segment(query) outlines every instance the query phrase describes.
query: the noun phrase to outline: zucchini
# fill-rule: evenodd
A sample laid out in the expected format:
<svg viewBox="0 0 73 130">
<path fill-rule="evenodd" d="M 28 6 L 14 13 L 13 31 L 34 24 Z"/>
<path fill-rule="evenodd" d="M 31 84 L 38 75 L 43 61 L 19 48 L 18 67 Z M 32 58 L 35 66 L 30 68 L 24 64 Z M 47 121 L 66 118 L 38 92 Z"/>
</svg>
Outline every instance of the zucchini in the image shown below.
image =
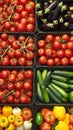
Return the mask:
<svg viewBox="0 0 73 130">
<path fill-rule="evenodd" d="M 44 83 L 46 87 L 47 87 L 50 82 L 51 76 L 51 71 L 48 71 L 47 75 L 45 79 L 45 83 Z"/>
<path fill-rule="evenodd" d="M 70 89 L 73 90 L 73 84 L 69 84 Z"/>
<path fill-rule="evenodd" d="M 62 76 L 54 75 L 52 73 L 51 77 L 52 79 L 63 82 L 67 82 L 67 78 Z"/>
<path fill-rule="evenodd" d="M 44 81 L 47 75 L 47 69 L 44 69 L 42 73 L 42 77 L 43 81 Z"/>
<path fill-rule="evenodd" d="M 41 88 L 43 98 L 46 103 L 49 103 L 50 99 L 48 93 L 44 84 L 40 70 L 37 70 L 37 78 Z"/>
<path fill-rule="evenodd" d="M 62 94 L 63 97 L 67 99 L 68 97 L 68 96 L 67 92 L 58 86 L 52 83 L 52 85 L 58 92 Z"/>
<path fill-rule="evenodd" d="M 52 84 L 53 83 L 64 89 L 65 89 L 69 88 L 69 84 L 62 82 L 56 80 L 52 80 Z"/>
<path fill-rule="evenodd" d="M 73 79 L 69 79 L 68 82 L 69 84 L 73 84 Z"/>
<path fill-rule="evenodd" d="M 51 99 L 56 103 L 62 103 L 62 101 L 56 97 L 50 89 L 48 85 L 48 89 L 47 87 L 46 89 Z"/>
<path fill-rule="evenodd" d="M 69 71 L 60 70 L 62 71 L 58 70 L 56 70 L 51 73 L 54 74 L 61 76 L 69 77 L 73 77 L 73 72 Z"/>
<path fill-rule="evenodd" d="M 48 84 L 48 86 L 55 96 L 60 99 L 62 98 L 62 95 L 58 92 L 59 91 L 55 89 L 52 85 L 51 83 L 49 86 Z"/>
<path fill-rule="evenodd" d="M 37 96 L 38 100 L 42 102 L 44 102 L 44 101 L 41 90 L 39 83 L 38 82 L 36 88 Z"/>
</svg>

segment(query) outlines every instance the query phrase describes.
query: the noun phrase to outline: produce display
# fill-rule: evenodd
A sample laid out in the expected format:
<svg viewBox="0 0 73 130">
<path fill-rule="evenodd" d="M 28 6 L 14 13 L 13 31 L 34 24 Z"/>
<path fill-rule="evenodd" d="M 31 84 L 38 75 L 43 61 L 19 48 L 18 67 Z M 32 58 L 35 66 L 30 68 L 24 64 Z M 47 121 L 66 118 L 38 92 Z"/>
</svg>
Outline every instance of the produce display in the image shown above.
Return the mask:
<svg viewBox="0 0 73 130">
<path fill-rule="evenodd" d="M 9 35 L 5 33 L 4 33 L 0 35 L 0 65 L 5 66 L 9 66 L 7 65 L 12 66 L 17 66 L 15 65 L 22 66 L 33 66 L 34 64 L 34 51 L 35 49 L 34 40 L 33 36 L 27 35 L 29 36 L 23 35 L 22 34 L 18 36 L 16 35 L 17 36 L 13 35 Z"/>
<path fill-rule="evenodd" d="M 39 109 L 35 116 L 36 128 L 40 130 L 73 130 L 73 107 L 69 108 L 66 109 L 64 106 L 54 106 L 52 109 L 47 107 L 40 108 L 40 111 Z"/>
<path fill-rule="evenodd" d="M 35 2 L 32 0 L 0 0 L 0 32 L 34 32 L 35 30 Z"/>
<path fill-rule="evenodd" d="M 37 35 L 37 56 L 38 54 L 37 59 L 37 64 L 42 65 L 53 66 L 57 66 L 61 65 L 62 66 L 73 65 L 73 35 L 70 35 L 65 33 L 61 35 L 46 34 L 41 33 L 40 35 Z"/>
<path fill-rule="evenodd" d="M 67 31 L 71 30 L 69 31 L 73 30 L 73 3 L 66 1 L 63 2 L 62 0 L 48 0 L 50 1 L 46 0 L 45 1 L 43 0 L 37 0 L 36 9 L 37 13 L 36 11 L 37 19 L 37 23 L 38 29 L 45 32 L 48 31 L 50 31 L 57 30 L 55 31 L 62 30 L 62 31 L 69 30 Z"/>
<path fill-rule="evenodd" d="M 73 103 L 73 70 L 63 70 L 57 69 L 59 70 L 54 69 L 56 70 L 48 69 L 42 69 L 44 70 L 37 69 L 36 72 L 37 79 L 36 82 L 37 86 L 36 84 L 36 97 L 40 103 L 59 103 L 57 104 L 66 103 Z"/>
<path fill-rule="evenodd" d="M 33 114 L 31 108 L 27 107 L 19 108 L 21 107 L 16 107 L 12 108 L 14 107 L 7 105 L 9 106 L 6 106 L 0 107 L 0 130 L 32 130 L 32 126 Z"/>
<path fill-rule="evenodd" d="M 25 70 L 25 69 L 17 71 L 18 70 L 6 70 L 2 69 L 4 70 L 0 71 L 0 103 L 12 103 L 17 104 L 22 103 L 26 104 L 27 102 L 27 104 L 32 103 L 33 89 L 33 71 L 31 69 Z"/>
</svg>

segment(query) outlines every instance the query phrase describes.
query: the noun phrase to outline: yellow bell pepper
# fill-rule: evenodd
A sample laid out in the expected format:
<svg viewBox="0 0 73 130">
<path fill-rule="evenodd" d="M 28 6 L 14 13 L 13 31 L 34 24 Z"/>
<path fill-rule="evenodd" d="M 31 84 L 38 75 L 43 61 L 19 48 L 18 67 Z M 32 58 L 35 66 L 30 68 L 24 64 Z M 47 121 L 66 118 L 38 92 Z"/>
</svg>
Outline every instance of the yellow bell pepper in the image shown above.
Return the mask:
<svg viewBox="0 0 73 130">
<path fill-rule="evenodd" d="M 70 121 L 70 116 L 67 112 L 64 120 L 68 125 Z"/>
<path fill-rule="evenodd" d="M 4 106 L 2 109 L 3 115 L 7 117 L 12 114 L 12 107 L 10 106 Z"/>
<path fill-rule="evenodd" d="M 62 121 L 59 121 L 57 127 L 56 125 L 55 130 L 69 130 L 69 126 L 66 122 Z"/>
<path fill-rule="evenodd" d="M 66 114 L 66 110 L 65 107 L 61 106 L 54 106 L 53 111 L 56 119 L 60 120 L 64 120 Z"/>
<path fill-rule="evenodd" d="M 13 123 L 15 119 L 15 116 L 13 115 L 9 115 L 8 118 L 9 123 Z"/>
<path fill-rule="evenodd" d="M 16 128 L 14 124 L 9 124 L 8 127 L 5 128 L 5 130 L 15 130 Z"/>
<path fill-rule="evenodd" d="M 0 122 L 0 126 L 3 127 L 7 127 L 8 125 L 8 121 L 7 117 L 3 116 L 2 115 Z"/>
</svg>

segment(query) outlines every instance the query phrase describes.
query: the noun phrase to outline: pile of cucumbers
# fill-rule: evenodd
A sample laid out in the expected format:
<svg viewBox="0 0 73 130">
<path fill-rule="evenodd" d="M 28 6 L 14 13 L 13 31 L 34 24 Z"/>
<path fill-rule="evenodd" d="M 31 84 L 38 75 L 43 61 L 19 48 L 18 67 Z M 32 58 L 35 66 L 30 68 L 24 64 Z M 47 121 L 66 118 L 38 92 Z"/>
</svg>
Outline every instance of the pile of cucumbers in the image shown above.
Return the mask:
<svg viewBox="0 0 73 130">
<path fill-rule="evenodd" d="M 49 102 L 58 103 L 66 103 L 64 102 L 68 103 L 66 102 L 70 103 L 69 102 L 73 103 L 73 72 L 65 70 L 56 70 L 52 71 L 45 69 L 42 71 L 38 69 L 37 69 L 36 73 L 37 77 L 36 94 L 38 99 L 41 103 L 51 103 Z"/>
</svg>

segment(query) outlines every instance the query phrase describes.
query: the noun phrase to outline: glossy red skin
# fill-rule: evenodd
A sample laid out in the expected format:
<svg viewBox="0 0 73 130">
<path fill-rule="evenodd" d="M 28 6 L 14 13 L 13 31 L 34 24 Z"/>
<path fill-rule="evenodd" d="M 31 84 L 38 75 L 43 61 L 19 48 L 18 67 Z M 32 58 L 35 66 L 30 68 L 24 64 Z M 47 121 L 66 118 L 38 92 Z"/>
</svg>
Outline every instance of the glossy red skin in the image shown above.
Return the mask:
<svg viewBox="0 0 73 130">
<path fill-rule="evenodd" d="M 47 34 L 49 35 L 46 35 L 45 39 L 47 43 L 55 41 L 54 40 L 54 36 L 51 34 Z"/>
<path fill-rule="evenodd" d="M 49 66 L 53 66 L 54 64 L 54 59 L 50 58 L 47 60 L 47 65 Z"/>
<path fill-rule="evenodd" d="M 38 60 L 39 64 L 42 64 L 43 65 L 47 63 L 47 59 L 46 56 L 41 56 L 41 58 L 40 56 Z"/>
<path fill-rule="evenodd" d="M 32 86 L 30 82 L 26 81 L 27 82 L 24 82 L 23 86 L 25 90 L 32 90 Z"/>
<path fill-rule="evenodd" d="M 69 59 L 70 58 L 73 56 L 73 52 L 69 49 L 66 49 L 65 52 L 65 57 Z"/>
<path fill-rule="evenodd" d="M 61 60 L 61 65 L 65 66 L 69 65 L 67 64 L 69 63 L 67 58 L 65 57 L 64 56 Z"/>
<path fill-rule="evenodd" d="M 61 48 L 60 50 L 58 50 L 56 54 L 57 54 L 57 57 L 61 59 L 62 58 L 64 57 L 65 53 Z"/>
</svg>

